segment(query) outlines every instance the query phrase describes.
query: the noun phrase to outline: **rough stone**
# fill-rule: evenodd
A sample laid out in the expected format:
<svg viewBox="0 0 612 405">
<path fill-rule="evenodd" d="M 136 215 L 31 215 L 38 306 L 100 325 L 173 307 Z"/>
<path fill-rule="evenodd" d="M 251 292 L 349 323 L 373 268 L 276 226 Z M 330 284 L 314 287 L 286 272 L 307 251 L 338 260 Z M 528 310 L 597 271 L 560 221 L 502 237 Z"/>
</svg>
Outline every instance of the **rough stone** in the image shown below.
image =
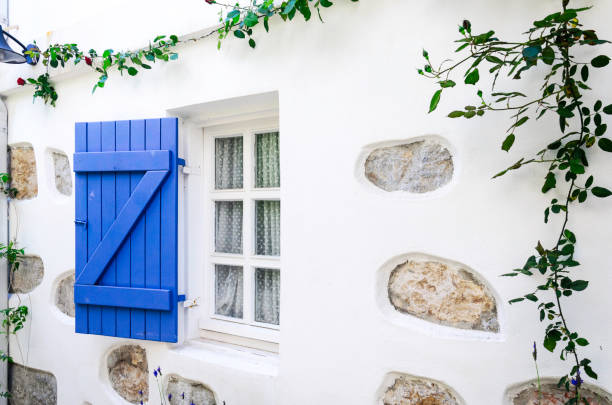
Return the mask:
<svg viewBox="0 0 612 405">
<path fill-rule="evenodd" d="M 57 284 L 55 295 L 55 303 L 58 308 L 65 314 L 71 317 L 75 317 L 74 289 L 75 276 L 73 272 L 60 280 Z"/>
<path fill-rule="evenodd" d="M 55 376 L 48 372 L 28 367 L 15 363 L 8 363 L 8 389 L 11 394 L 11 398 L 9 400 L 9 404 L 14 405 L 52 405 L 57 404 L 57 384 Z"/>
<path fill-rule="evenodd" d="M 53 161 L 55 184 L 56 188 L 61 194 L 69 196 L 72 194 L 72 179 L 69 160 L 66 154 L 56 151 L 51 151 L 51 157 Z"/>
<path fill-rule="evenodd" d="M 383 405 L 460 405 L 461 403 L 448 389 L 433 381 L 405 376 L 401 376 L 396 378 L 392 386 L 389 387 L 384 394 L 383 401 Z"/>
<path fill-rule="evenodd" d="M 557 388 L 556 383 L 546 383 L 541 385 L 541 397 L 535 381 L 528 384 L 519 392 L 511 398 L 511 405 L 564 405 L 573 396 L 563 388 Z M 612 399 L 610 395 L 597 388 L 583 385 L 581 391 L 581 396 L 588 401 L 589 405 L 612 405 Z"/>
<path fill-rule="evenodd" d="M 18 268 L 14 269 L 10 272 L 10 286 L 9 291 L 12 293 L 29 293 L 41 283 L 44 275 L 44 267 L 41 257 L 34 255 L 23 255 L 18 260 L 19 265 Z"/>
<path fill-rule="evenodd" d="M 108 357 L 107 364 L 110 382 L 113 389 L 122 397 L 129 402 L 138 404 L 141 400 L 145 402 L 148 401 L 149 388 L 148 385 L 148 363 L 145 349 L 136 345 L 124 345 L 114 350 Z"/>
<path fill-rule="evenodd" d="M 38 192 L 37 172 L 36 167 L 36 161 L 33 147 L 29 144 L 19 144 L 21 145 L 10 146 L 10 164 L 11 186 L 19 191 L 15 198 L 21 200 L 30 199 L 36 197 Z"/>
<path fill-rule="evenodd" d="M 433 140 L 423 140 L 410 143 L 376 149 L 370 153 L 365 163 L 365 176 L 376 186 L 386 191 L 406 191 L 412 193 L 426 193 L 437 189 L 447 184 L 451 180 L 454 169 L 453 159 L 448 149 Z"/>
<path fill-rule="evenodd" d="M 186 379 L 178 375 L 173 374 L 168 376 L 166 386 L 166 393 L 172 396 L 170 401 L 170 405 L 175 405 L 193 403 L 200 405 L 216 405 L 214 393 L 207 387 L 203 383 Z M 184 392 L 184 398 L 181 396 Z"/>
<path fill-rule="evenodd" d="M 449 264 L 433 259 L 415 257 L 397 266 L 391 273 L 388 286 L 388 294 L 391 304 L 399 311 L 432 322 L 457 328 L 495 332 L 499 331 L 496 302 L 494 297 L 486 286 L 476 278 L 471 271 L 460 265 Z"/>
</svg>

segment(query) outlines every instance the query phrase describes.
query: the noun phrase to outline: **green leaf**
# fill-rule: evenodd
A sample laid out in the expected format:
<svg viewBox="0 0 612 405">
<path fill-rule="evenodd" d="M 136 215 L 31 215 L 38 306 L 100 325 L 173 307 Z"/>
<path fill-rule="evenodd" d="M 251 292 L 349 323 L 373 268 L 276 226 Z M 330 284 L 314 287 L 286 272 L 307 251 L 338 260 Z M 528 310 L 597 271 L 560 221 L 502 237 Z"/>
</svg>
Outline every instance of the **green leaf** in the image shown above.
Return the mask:
<svg viewBox="0 0 612 405">
<path fill-rule="evenodd" d="M 246 27 L 250 27 L 248 28 L 255 26 L 259 21 L 257 15 L 251 11 L 249 11 L 244 19 L 244 23 Z"/>
<path fill-rule="evenodd" d="M 441 89 L 435 92 L 430 102 L 429 113 L 433 112 L 437 107 L 439 103 L 442 91 Z"/>
<path fill-rule="evenodd" d="M 556 341 L 546 336 L 544 340 L 543 345 L 548 351 L 553 352 L 556 346 Z"/>
<path fill-rule="evenodd" d="M 137 69 L 133 67 L 129 67 L 128 70 L 128 74 L 131 76 L 135 76 L 138 72 L 138 70 Z"/>
<path fill-rule="evenodd" d="M 515 135 L 513 134 L 509 134 L 511 135 L 508 135 L 504 141 L 503 141 L 501 149 L 507 152 L 508 151 L 509 151 L 513 144 L 515 140 Z"/>
<path fill-rule="evenodd" d="M 603 124 L 598 126 L 597 125 L 595 132 L 595 136 L 600 136 L 604 134 L 606 132 L 607 128 L 607 124 Z"/>
<path fill-rule="evenodd" d="M 600 55 L 591 60 L 591 65 L 594 67 L 599 68 L 604 67 L 609 64 L 610 59 L 611 58 L 606 55 Z"/>
<path fill-rule="evenodd" d="M 538 299 L 536 295 L 532 294 L 529 294 L 525 295 L 525 297 L 526 298 L 531 301 L 536 302 L 538 301 Z"/>
<path fill-rule="evenodd" d="M 590 377 L 594 379 L 597 379 L 598 377 L 598 375 L 594 372 L 590 366 L 586 365 L 583 366 L 586 374 Z"/>
<path fill-rule="evenodd" d="M 552 47 L 548 46 L 542 51 L 542 59 L 544 63 L 548 65 L 552 65 L 554 61 L 555 55 L 555 53 Z"/>
<path fill-rule="evenodd" d="M 320 2 L 321 6 L 325 7 L 328 8 L 326 7 L 330 7 L 334 4 L 331 1 L 327 0 L 320 0 Z"/>
<path fill-rule="evenodd" d="M 249 42 L 248 40 L 249 45 L 251 48 L 255 48 L 256 47 L 256 43 L 254 39 L 253 38 L 249 38 Z"/>
<path fill-rule="evenodd" d="M 598 142 L 598 146 L 603 150 L 607 152 L 612 152 L 612 140 L 611 140 L 607 138 L 600 138 Z"/>
<path fill-rule="evenodd" d="M 461 117 L 465 114 L 464 111 L 453 111 L 447 115 L 451 118 L 456 118 Z"/>
<path fill-rule="evenodd" d="M 609 105 L 603 108 L 603 111 L 605 114 L 612 115 L 612 104 Z"/>
<path fill-rule="evenodd" d="M 465 80 L 465 84 L 469 84 L 474 85 L 478 82 L 480 78 L 478 69 L 477 68 L 473 70 L 466 76 Z"/>
<path fill-rule="evenodd" d="M 517 298 L 510 300 L 509 299 L 509 304 L 514 304 L 512 303 L 520 302 L 524 300 L 524 298 L 520 297 L 522 298 Z"/>
<path fill-rule="evenodd" d="M 234 32 L 234 36 L 238 38 L 242 38 L 241 39 L 245 38 L 245 35 L 243 31 L 239 30 L 235 30 Z"/>
<path fill-rule="evenodd" d="M 456 84 L 454 81 L 450 80 L 446 80 L 438 82 L 442 88 L 450 88 L 455 86 Z"/>
<path fill-rule="evenodd" d="M 609 190 L 605 188 L 601 187 L 593 187 L 591 190 L 592 194 L 597 197 L 602 198 L 608 197 L 608 196 L 612 195 L 612 192 Z"/>
<path fill-rule="evenodd" d="M 514 127 L 518 127 L 524 124 L 529 118 L 530 117 L 525 116 L 521 118 L 514 126 Z"/>
<path fill-rule="evenodd" d="M 576 343 L 580 346 L 587 346 L 589 343 L 587 339 L 583 338 L 578 338 L 577 340 L 576 338 Z"/>
<path fill-rule="evenodd" d="M 588 80 L 589 74 L 588 66 L 586 65 L 584 65 L 581 70 L 581 77 L 584 82 L 585 82 Z"/>
<path fill-rule="evenodd" d="M 575 291 L 582 291 L 587 288 L 589 282 L 584 280 L 575 280 L 577 281 L 573 281 L 570 288 Z"/>
</svg>

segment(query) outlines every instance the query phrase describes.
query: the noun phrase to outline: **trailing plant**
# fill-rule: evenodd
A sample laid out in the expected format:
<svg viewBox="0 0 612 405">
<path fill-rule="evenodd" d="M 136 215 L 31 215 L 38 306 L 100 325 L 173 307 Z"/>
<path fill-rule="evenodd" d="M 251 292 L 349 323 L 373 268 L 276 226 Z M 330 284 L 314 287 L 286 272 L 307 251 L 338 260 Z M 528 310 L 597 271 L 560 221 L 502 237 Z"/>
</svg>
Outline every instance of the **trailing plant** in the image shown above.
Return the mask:
<svg viewBox="0 0 612 405">
<path fill-rule="evenodd" d="M 574 393 L 566 404 L 578 404 L 588 402 L 580 395 L 583 375 L 596 379 L 597 375 L 591 366 L 591 360 L 580 355 L 578 348 L 589 345 L 589 341 L 572 328 L 564 311 L 566 298 L 587 288 L 590 282 L 575 277 L 579 264 L 575 256 L 577 236 L 568 228 L 571 208 L 586 201 L 590 195 L 600 198 L 612 196 L 612 190 L 596 185 L 594 176 L 588 173 L 590 159 L 596 149 L 612 153 L 612 140 L 604 136 L 608 128 L 603 116 L 612 114 L 612 104 L 607 105 L 601 100 L 592 100 L 586 96 L 591 92 L 590 72 L 609 65 L 610 57 L 603 54 L 583 60 L 575 54 L 584 55 L 609 42 L 598 37 L 595 30 L 584 28 L 578 17 L 592 7 L 568 8 L 569 0 L 561 0 L 561 10 L 534 22 L 521 40 L 509 41 L 499 39 L 493 30 L 482 33 L 474 33 L 470 22 L 466 20 L 460 26 L 457 52 L 463 55 L 459 61 L 434 66 L 427 51 L 422 51 L 426 64 L 418 73 L 436 81 L 439 87 L 430 101 L 429 112 L 436 110 L 443 93 L 456 86 L 459 80 L 470 87 L 481 83 L 481 73 L 490 79 L 491 90 L 476 90 L 477 103 L 451 112 L 448 117 L 469 119 L 495 112 L 510 112 L 511 124 L 501 145 L 503 151 L 509 151 L 515 142 L 516 136 L 528 121 L 550 115 L 558 122 L 558 133 L 550 132 L 549 138 L 544 140 L 546 146 L 529 158 L 522 158 L 506 169 L 496 174 L 494 178 L 529 165 L 538 164 L 545 165 L 546 169 L 541 192 L 546 194 L 555 189 L 564 197 L 551 199 L 544 211 L 544 222 L 548 223 L 552 215 L 559 215 L 561 224 L 556 241 L 548 246 L 538 241 L 535 249 L 536 253 L 528 258 L 523 266 L 503 275 L 509 277 L 542 275 L 544 281 L 527 294 L 511 300 L 511 304 L 526 300 L 537 303 L 538 319 L 547 323 L 542 344 L 550 353 L 558 349 L 561 360 L 571 359 L 573 364 L 568 373 L 559 380 L 559 385 Z M 498 90 L 500 76 L 520 81 L 527 74 L 541 78 L 541 85 L 529 93 L 510 89 Z"/>
<path fill-rule="evenodd" d="M 242 39 L 248 38 L 248 43 L 251 48 L 256 48 L 253 29 L 262 20 L 265 31 L 269 33 L 269 20 L 276 15 L 284 21 L 292 21 L 298 12 L 306 21 L 310 20 L 314 10 L 322 23 L 321 8 L 328 8 L 335 4 L 328 0 L 285 0 L 279 5 L 275 5 L 273 0 L 253 0 L 244 6 L 237 2 L 233 4 L 218 2 L 214 0 L 203 0 L 208 4 L 220 7 L 219 14 L 219 26 L 196 38 L 181 40 L 175 35 L 160 35 L 154 38 L 146 48 L 130 51 L 116 51 L 109 49 L 99 52 L 93 49 L 84 52 L 74 43 L 50 45 L 46 50 L 32 49 L 24 53 L 41 62 L 48 69 L 44 74 L 26 79 L 18 78 L 16 83 L 21 86 L 34 86 L 33 97 L 42 99 L 45 104 L 56 105 L 58 94 L 50 78 L 49 72 L 53 69 L 63 69 L 68 64 L 76 65 L 84 64 L 99 74 L 91 93 L 105 86 L 112 69 L 117 69 L 122 77 L 125 72 L 127 77 L 136 76 L 140 71 L 151 69 L 154 63 L 160 61 L 167 62 L 179 59 L 175 48 L 181 43 L 199 41 L 214 35 L 218 37 L 217 47 L 220 48 L 223 40 L 230 36 Z M 354 3 L 360 0 L 349 0 Z"/>
</svg>

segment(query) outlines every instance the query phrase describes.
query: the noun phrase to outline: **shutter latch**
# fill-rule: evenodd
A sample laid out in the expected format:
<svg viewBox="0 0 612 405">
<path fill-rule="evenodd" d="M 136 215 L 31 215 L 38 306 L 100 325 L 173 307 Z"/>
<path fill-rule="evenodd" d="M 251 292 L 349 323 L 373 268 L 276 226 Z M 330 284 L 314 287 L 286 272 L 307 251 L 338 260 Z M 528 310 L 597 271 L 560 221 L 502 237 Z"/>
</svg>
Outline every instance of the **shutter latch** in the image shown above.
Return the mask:
<svg viewBox="0 0 612 405">
<path fill-rule="evenodd" d="M 74 223 L 77 224 L 87 226 L 87 222 L 86 220 L 76 219 L 75 218 Z"/>
<path fill-rule="evenodd" d="M 192 308 L 198 306 L 199 306 L 199 297 L 198 297 L 194 299 L 187 299 L 186 300 L 185 295 L 179 295 L 179 302 L 182 301 L 183 303 L 183 307 L 188 308 Z"/>
</svg>

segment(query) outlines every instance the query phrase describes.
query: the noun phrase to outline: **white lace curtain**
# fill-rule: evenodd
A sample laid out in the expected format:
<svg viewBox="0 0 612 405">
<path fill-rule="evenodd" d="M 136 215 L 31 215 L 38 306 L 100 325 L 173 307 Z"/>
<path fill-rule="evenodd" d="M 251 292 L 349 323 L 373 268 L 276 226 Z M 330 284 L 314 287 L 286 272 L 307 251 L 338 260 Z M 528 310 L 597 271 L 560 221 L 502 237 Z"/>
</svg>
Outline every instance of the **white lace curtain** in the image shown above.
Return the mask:
<svg viewBox="0 0 612 405">
<path fill-rule="evenodd" d="M 264 200 L 262 201 L 256 201 L 256 254 L 268 256 L 280 256 L 280 201 L 270 201 Z"/>
<path fill-rule="evenodd" d="M 279 152 L 279 132 L 256 134 L 256 182 L 255 186 L 258 188 L 271 188 L 280 187 L 280 175 Z"/>
<path fill-rule="evenodd" d="M 241 266 L 215 265 L 215 313 L 221 315 L 236 318 L 243 318 L 243 270 Z"/>
<path fill-rule="evenodd" d="M 222 253 L 234 253 L 238 254 L 242 253 L 242 225 L 243 205 L 243 201 L 217 201 L 215 204 L 215 251 Z"/>
<path fill-rule="evenodd" d="M 215 189 L 241 189 L 243 186 L 243 137 L 229 137 L 227 138 L 215 138 Z"/>
<path fill-rule="evenodd" d="M 280 312 L 280 271 L 275 269 L 266 269 L 258 268 L 255 273 L 256 285 L 255 314 L 255 321 L 260 322 L 278 325 Z"/>
</svg>

